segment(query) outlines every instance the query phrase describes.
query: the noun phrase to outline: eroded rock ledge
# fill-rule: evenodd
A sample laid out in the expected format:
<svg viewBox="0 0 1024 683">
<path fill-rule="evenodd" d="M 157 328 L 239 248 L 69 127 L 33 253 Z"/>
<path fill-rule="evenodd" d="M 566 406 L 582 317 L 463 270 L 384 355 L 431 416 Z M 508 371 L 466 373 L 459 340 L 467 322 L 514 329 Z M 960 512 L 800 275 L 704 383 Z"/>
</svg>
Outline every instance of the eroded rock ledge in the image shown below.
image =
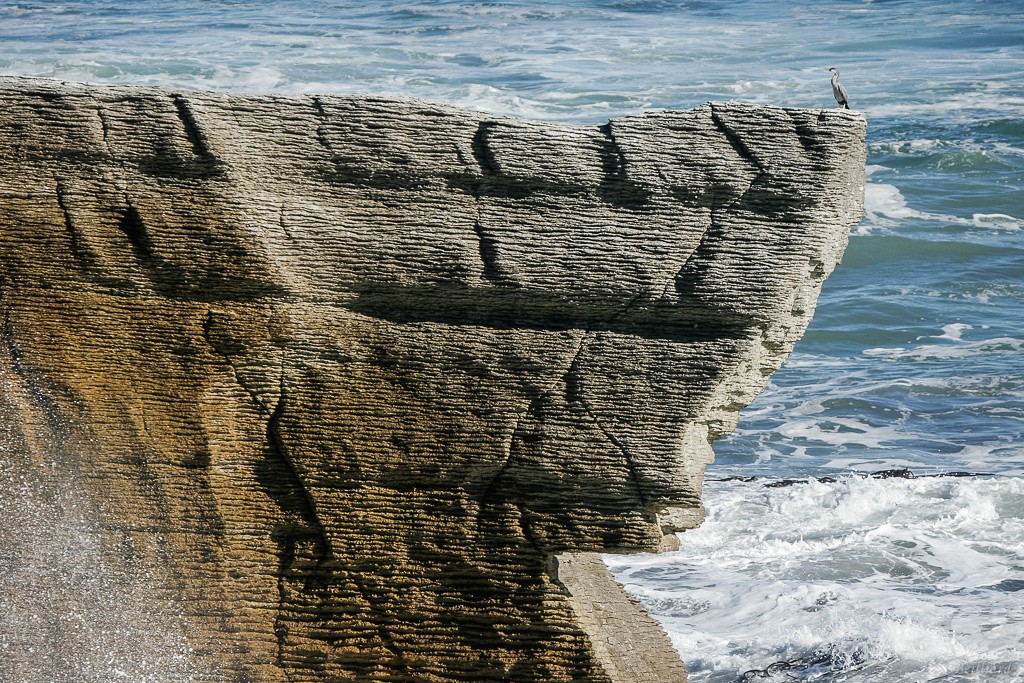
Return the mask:
<svg viewBox="0 0 1024 683">
<path fill-rule="evenodd" d="M 759 392 L 805 330 L 823 279 L 831 272 L 863 207 L 865 121 L 847 111 L 788 109 L 729 103 L 628 117 L 589 127 L 506 119 L 419 101 L 363 97 L 251 97 L 0 78 L 0 290 L 5 457 L 13 467 L 55 466 L 87 493 L 110 561 L 145 567 L 150 602 L 180 609 L 199 669 L 218 681 L 594 681 L 685 680 L 666 640 L 639 610 L 619 609 L 588 552 L 659 550 L 701 520 L 700 487 L 712 440 L 733 428 L 737 412 Z M 557 565 L 581 568 L 557 581 Z"/>
</svg>

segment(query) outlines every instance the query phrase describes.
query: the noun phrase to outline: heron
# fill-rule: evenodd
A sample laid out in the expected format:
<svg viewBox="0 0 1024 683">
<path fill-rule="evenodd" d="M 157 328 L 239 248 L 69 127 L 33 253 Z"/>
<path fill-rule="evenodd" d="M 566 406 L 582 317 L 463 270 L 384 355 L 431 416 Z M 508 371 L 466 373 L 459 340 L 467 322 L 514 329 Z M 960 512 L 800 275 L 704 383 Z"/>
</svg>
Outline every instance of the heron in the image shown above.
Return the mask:
<svg viewBox="0 0 1024 683">
<path fill-rule="evenodd" d="M 832 87 L 834 96 L 839 105 L 845 109 L 850 109 L 848 101 L 848 96 L 846 88 L 839 82 L 840 71 L 834 67 L 830 67 L 828 70 L 833 73 L 831 80 Z"/>
</svg>

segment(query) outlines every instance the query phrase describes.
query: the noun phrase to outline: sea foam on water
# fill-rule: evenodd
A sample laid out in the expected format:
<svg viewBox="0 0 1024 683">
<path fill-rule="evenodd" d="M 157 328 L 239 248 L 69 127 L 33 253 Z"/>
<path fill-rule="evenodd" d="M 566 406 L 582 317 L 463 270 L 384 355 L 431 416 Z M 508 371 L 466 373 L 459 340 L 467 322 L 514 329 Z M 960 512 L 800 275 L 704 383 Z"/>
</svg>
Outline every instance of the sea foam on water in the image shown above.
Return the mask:
<svg viewBox="0 0 1024 683">
<path fill-rule="evenodd" d="M 978 477 L 875 478 L 849 475 L 836 481 L 807 480 L 774 487 L 771 480 L 710 482 L 705 491 L 708 518 L 700 528 L 680 534 L 682 549 L 670 558 L 611 556 L 607 559 L 617 575 L 666 625 L 697 681 L 735 681 L 744 671 L 765 670 L 777 662 L 791 662 L 784 670 L 805 680 L 854 680 L 919 681 L 923 671 L 962 671 L 991 665 L 997 651 L 1005 671 L 1024 671 L 1024 653 L 1019 652 L 1019 639 L 1024 630 L 1024 603 L 1015 592 L 1024 590 L 1024 481 L 1018 478 Z"/>
</svg>

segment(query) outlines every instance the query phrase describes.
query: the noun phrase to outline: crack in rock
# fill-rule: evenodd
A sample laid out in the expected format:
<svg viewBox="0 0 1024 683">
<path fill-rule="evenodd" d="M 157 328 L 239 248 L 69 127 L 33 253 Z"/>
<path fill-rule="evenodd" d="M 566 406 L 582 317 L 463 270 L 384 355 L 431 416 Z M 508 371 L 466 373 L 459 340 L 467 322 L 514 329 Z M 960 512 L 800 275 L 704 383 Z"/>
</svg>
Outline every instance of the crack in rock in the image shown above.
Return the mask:
<svg viewBox="0 0 1024 683">
<path fill-rule="evenodd" d="M 757 157 L 739 135 L 726 124 L 717 111 L 713 103 L 709 103 L 712 120 L 726 138 L 738 156 L 758 169 L 758 173 L 738 196 L 724 208 L 730 208 L 742 201 L 756 184 L 769 175 L 767 168 Z"/>
<path fill-rule="evenodd" d="M 607 440 L 621 452 L 628 470 L 630 479 L 636 489 L 637 496 L 642 506 L 646 508 L 648 503 L 641 481 L 637 463 L 631 451 L 608 429 L 603 424 L 585 397 L 579 374 L 579 363 L 582 355 L 586 349 L 589 338 L 585 336 L 580 343 L 563 378 L 566 388 L 566 398 L 568 403 L 576 403 L 580 406 Z"/>
<path fill-rule="evenodd" d="M 470 186 L 476 203 L 477 213 L 473 228 L 479 244 L 479 254 L 482 264 L 481 279 L 500 285 L 509 285 L 509 281 L 501 271 L 499 240 L 487 234 L 483 226 L 482 185 L 487 182 L 487 177 L 499 174 L 500 170 L 488 138 L 489 133 L 498 123 L 484 120 L 480 122 L 471 144 L 472 154 L 479 168 L 482 178 Z M 456 147 L 457 156 L 464 164 L 466 161 L 460 149 Z"/>
<path fill-rule="evenodd" d="M 68 201 L 69 192 L 63 180 L 59 177 L 55 177 L 56 188 L 55 192 L 58 206 L 63 216 L 65 229 L 68 235 L 72 254 L 82 267 L 88 267 L 95 264 L 96 258 L 83 241 L 84 235 L 77 225 L 72 215 Z"/>
<path fill-rule="evenodd" d="M 212 151 L 209 139 L 200 126 L 194 110 L 188 100 L 180 94 L 174 94 L 173 101 L 179 117 L 183 124 L 186 136 L 191 144 L 196 155 L 210 160 L 216 160 L 216 156 Z"/>
<path fill-rule="evenodd" d="M 651 200 L 652 192 L 641 184 L 634 181 L 629 177 L 627 158 L 614 132 L 613 123 L 609 122 L 597 128 L 601 134 L 599 153 L 603 174 L 597 193 L 601 200 L 617 208 L 634 211 L 643 209 Z"/>
<path fill-rule="evenodd" d="M 317 138 L 320 145 L 328 151 L 332 156 L 332 162 L 335 156 L 335 151 L 327 134 L 326 126 L 328 121 L 328 117 L 322 101 L 320 97 L 312 97 L 312 103 L 316 112 L 316 115 L 320 122 L 317 128 Z"/>
</svg>

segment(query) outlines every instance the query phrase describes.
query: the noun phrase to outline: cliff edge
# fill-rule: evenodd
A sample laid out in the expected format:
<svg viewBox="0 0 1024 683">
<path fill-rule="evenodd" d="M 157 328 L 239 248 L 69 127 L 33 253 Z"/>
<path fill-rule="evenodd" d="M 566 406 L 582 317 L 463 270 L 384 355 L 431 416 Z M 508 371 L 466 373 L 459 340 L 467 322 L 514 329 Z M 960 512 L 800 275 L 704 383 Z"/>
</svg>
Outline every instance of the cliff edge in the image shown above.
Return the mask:
<svg viewBox="0 0 1024 683">
<path fill-rule="evenodd" d="M 137 604 L 175 613 L 201 680 L 240 682 L 410 681 L 613 682 L 686 680 L 681 664 L 657 626 L 622 594 L 594 553 L 670 549 L 677 531 L 699 525 L 701 481 L 714 439 L 734 428 L 737 412 L 762 390 L 809 323 L 822 281 L 831 272 L 862 212 L 866 123 L 859 114 L 726 103 L 620 118 L 598 127 L 506 119 L 419 101 L 366 97 L 254 97 L 1 78 L 0 83 L 0 412 L 5 470 L 49 472 L 59 488 L 81 490 L 105 565 L 135 567 Z M 32 659 L 14 654 L 4 665 L 31 681 Z"/>
</svg>

